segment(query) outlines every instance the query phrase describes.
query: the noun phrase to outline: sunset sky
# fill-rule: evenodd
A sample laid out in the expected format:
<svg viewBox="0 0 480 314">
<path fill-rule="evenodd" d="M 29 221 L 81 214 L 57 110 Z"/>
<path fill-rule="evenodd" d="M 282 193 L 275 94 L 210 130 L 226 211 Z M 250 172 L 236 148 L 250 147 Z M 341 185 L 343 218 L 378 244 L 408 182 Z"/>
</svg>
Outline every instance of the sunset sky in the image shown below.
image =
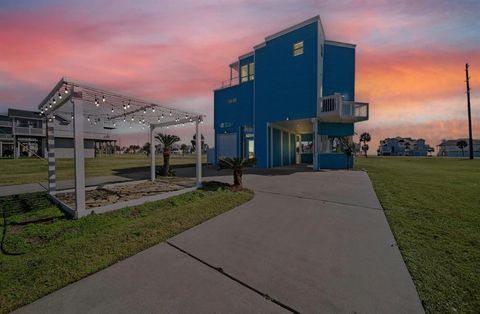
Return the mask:
<svg viewBox="0 0 480 314">
<path fill-rule="evenodd" d="M 272 33 L 316 15 L 321 16 L 327 39 L 357 44 L 356 64 L 356 100 L 370 102 L 370 121 L 356 124 L 356 132 L 369 131 L 373 137 L 370 153 L 374 153 L 381 138 L 397 136 L 424 137 L 430 145 L 436 145 L 444 138 L 467 137 L 465 81 L 465 61 L 471 64 L 471 78 L 474 137 L 480 137 L 480 0 L 355 1 L 215 0 L 140 1 L 110 0 L 82 1 L 0 0 L 0 112 L 4 112 L 9 106 L 33 110 L 63 75 L 179 108 L 205 113 L 208 117 L 202 131 L 213 146 L 213 91 L 229 74 L 228 65 Z M 136 135 L 122 135 L 122 144 L 146 142 L 146 134 Z M 188 141 L 194 131 L 178 130 Z"/>
</svg>

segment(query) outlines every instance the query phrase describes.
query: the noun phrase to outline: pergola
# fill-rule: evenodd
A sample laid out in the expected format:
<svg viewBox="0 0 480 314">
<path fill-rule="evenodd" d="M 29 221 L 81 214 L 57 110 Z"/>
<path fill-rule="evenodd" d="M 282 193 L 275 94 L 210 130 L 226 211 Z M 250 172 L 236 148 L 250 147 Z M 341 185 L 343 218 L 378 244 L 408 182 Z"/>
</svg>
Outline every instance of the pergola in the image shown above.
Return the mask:
<svg viewBox="0 0 480 314">
<path fill-rule="evenodd" d="M 196 184 L 198 188 L 201 184 L 202 177 L 201 160 L 201 137 L 199 133 L 199 124 L 203 123 L 204 115 L 180 110 L 137 98 L 98 88 L 91 85 L 68 79 L 63 77 L 38 106 L 41 115 L 45 115 L 47 127 L 48 155 L 48 195 L 74 217 L 79 218 L 88 214 L 85 207 L 85 178 L 84 129 L 91 125 L 102 125 L 105 129 L 128 128 L 149 128 L 150 156 L 150 177 L 153 182 L 156 176 L 154 130 L 158 128 L 165 128 L 176 127 L 180 125 L 195 125 L 196 135 Z M 73 124 L 75 183 L 75 208 L 71 208 L 56 198 L 56 182 L 54 121 L 64 124 Z M 88 211 L 102 212 L 106 210 L 100 208 L 95 208 Z M 121 203 L 114 207 L 108 207 L 112 209 L 121 208 Z"/>
</svg>

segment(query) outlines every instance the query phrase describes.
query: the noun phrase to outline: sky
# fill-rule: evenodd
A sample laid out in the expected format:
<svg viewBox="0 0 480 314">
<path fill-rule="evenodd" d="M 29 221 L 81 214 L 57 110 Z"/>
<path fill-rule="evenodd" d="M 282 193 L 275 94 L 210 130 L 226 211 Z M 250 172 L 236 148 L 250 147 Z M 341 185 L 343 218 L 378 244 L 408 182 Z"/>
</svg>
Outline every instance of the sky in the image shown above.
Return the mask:
<svg viewBox="0 0 480 314">
<path fill-rule="evenodd" d="M 369 0 L 317 0 L 209 0 L 143 1 L 109 0 L 58 1 L 54 0 L 0 0 L 0 113 L 11 107 L 34 110 L 62 76 L 69 77 L 185 110 L 205 113 L 207 117 L 202 129 L 208 144 L 213 145 L 213 92 L 229 75 L 228 65 L 271 34 L 316 15 L 321 16 L 327 39 L 356 44 L 356 101 L 370 102 L 370 121 L 357 123 L 355 129 L 358 134 L 365 131 L 371 133 L 370 153 L 375 153 L 380 138 L 399 136 L 423 138 L 434 147 L 443 139 L 468 136 L 465 85 L 465 63 L 469 61 L 471 73 L 473 129 L 474 137 L 480 136 L 480 0 L 407 0 L 403 1 Z M 147 139 L 147 133 L 121 134 L 120 144 L 143 144 Z M 176 132 L 188 143 L 195 130 L 179 128 Z"/>
</svg>

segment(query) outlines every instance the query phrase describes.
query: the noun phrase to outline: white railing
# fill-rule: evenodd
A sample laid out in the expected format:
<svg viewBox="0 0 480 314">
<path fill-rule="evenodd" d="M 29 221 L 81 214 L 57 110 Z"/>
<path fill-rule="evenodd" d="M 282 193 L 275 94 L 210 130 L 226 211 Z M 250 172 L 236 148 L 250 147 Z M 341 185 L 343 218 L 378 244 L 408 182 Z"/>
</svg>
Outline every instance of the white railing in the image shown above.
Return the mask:
<svg viewBox="0 0 480 314">
<path fill-rule="evenodd" d="M 0 133 L 0 139 L 11 139 L 14 137 L 10 134 L 8 134 Z"/>
<path fill-rule="evenodd" d="M 0 121 L 0 127 L 12 127 L 12 122 L 10 121 Z"/>
<path fill-rule="evenodd" d="M 222 89 L 238 85 L 240 82 L 240 78 L 238 77 L 234 77 L 232 78 L 221 82 L 221 86 L 217 89 Z"/>
<path fill-rule="evenodd" d="M 333 94 L 335 95 L 326 96 L 319 99 L 317 106 L 317 115 L 321 120 L 334 122 L 337 121 L 349 121 L 354 122 L 368 120 L 369 116 L 369 104 L 367 103 L 348 101 L 343 100 L 343 96 L 338 93 Z"/>
<path fill-rule="evenodd" d="M 22 135 L 34 135 L 41 136 L 45 134 L 45 132 L 43 128 L 39 128 L 23 127 L 15 127 L 15 134 Z"/>
</svg>

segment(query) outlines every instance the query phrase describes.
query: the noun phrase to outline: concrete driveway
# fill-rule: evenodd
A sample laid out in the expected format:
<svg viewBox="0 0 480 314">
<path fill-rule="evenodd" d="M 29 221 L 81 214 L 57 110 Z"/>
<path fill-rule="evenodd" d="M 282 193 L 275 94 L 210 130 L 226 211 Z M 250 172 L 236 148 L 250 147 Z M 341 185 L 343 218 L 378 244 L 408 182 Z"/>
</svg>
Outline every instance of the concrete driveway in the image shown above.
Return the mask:
<svg viewBox="0 0 480 314">
<path fill-rule="evenodd" d="M 83 313 L 103 312 L 234 313 L 258 312 L 345 313 L 419 313 L 423 312 L 416 290 L 404 263 L 367 175 L 363 172 L 349 171 L 301 172 L 286 175 L 248 175 L 244 177 L 245 185 L 255 190 L 255 196 L 253 200 L 170 239 L 167 244 L 161 244 L 56 292 L 20 310 L 24 313 L 42 312 Z M 213 177 L 220 180 L 230 180 L 230 177 Z"/>
</svg>

